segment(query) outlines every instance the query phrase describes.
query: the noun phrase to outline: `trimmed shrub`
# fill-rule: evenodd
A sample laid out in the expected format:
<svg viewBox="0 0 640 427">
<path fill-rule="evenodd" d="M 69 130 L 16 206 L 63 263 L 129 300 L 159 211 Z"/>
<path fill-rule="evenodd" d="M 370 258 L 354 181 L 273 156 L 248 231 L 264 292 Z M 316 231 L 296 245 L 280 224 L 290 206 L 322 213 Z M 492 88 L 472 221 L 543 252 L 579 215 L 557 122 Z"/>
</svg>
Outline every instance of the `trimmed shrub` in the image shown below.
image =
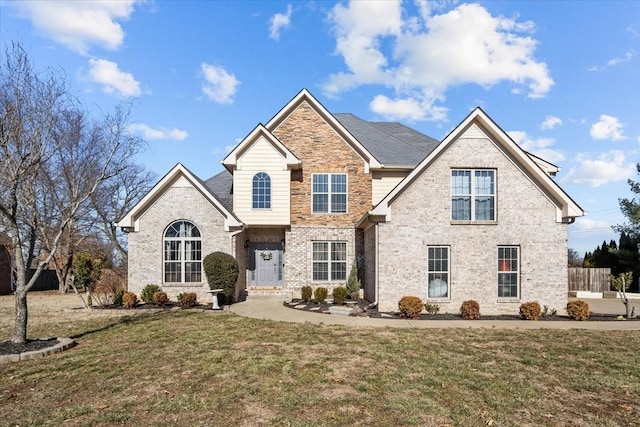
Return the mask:
<svg viewBox="0 0 640 427">
<path fill-rule="evenodd" d="M 333 299 L 335 304 L 342 305 L 343 305 L 348 294 L 348 292 L 346 288 L 341 286 L 334 288 L 332 292 Z"/>
<path fill-rule="evenodd" d="M 317 303 L 324 303 L 326 299 L 328 292 L 327 288 L 325 287 L 319 287 L 315 289 L 314 294 L 314 298 Z"/>
<path fill-rule="evenodd" d="M 359 298 L 359 291 L 361 287 L 361 283 L 358 277 L 358 269 L 356 260 L 354 260 L 352 265 L 348 279 L 347 278 L 346 288 L 349 298 L 354 299 Z"/>
<path fill-rule="evenodd" d="M 568 315 L 575 320 L 583 321 L 588 319 L 590 315 L 589 305 L 585 302 L 580 300 L 570 301 L 567 305 L 566 310 Z"/>
<path fill-rule="evenodd" d="M 113 297 L 113 304 L 117 306 L 119 306 L 123 305 L 123 296 L 125 292 L 124 290 L 120 290 L 116 292 Z"/>
<path fill-rule="evenodd" d="M 123 295 L 122 299 L 123 305 L 125 308 L 132 308 L 137 304 L 138 300 L 138 299 L 135 293 L 129 292 L 125 292 Z"/>
<path fill-rule="evenodd" d="M 529 320 L 535 320 L 533 321 L 539 320 L 542 315 L 542 312 L 539 303 L 535 302 L 526 302 L 521 304 L 519 310 L 520 315 L 522 319 Z"/>
<path fill-rule="evenodd" d="M 312 286 L 305 286 L 307 285 L 301 287 L 301 297 L 304 302 L 310 302 L 312 298 L 313 291 L 311 287 Z"/>
<path fill-rule="evenodd" d="M 232 255 L 222 252 L 214 252 L 207 255 L 203 260 L 203 266 L 208 283 L 211 290 L 216 289 L 223 289 L 223 293 L 225 297 L 225 301 L 228 305 L 232 303 L 236 292 L 236 288 L 239 272 L 239 268 L 238 263 Z"/>
<path fill-rule="evenodd" d="M 466 320 L 474 320 L 480 318 L 480 307 L 477 301 L 473 300 L 468 300 L 463 302 L 460 308 L 460 313 L 462 318 Z"/>
<path fill-rule="evenodd" d="M 419 316 L 422 311 L 424 307 L 424 303 L 419 297 L 411 296 L 405 296 L 400 299 L 398 304 L 399 310 L 401 316 L 413 319 L 419 319 Z"/>
<path fill-rule="evenodd" d="M 161 291 L 161 289 L 158 285 L 152 284 L 147 284 L 143 289 L 141 293 L 140 297 L 143 302 L 147 304 L 152 304 L 153 302 L 153 295 L 157 292 Z"/>
<path fill-rule="evenodd" d="M 428 314 L 432 315 L 437 314 L 440 310 L 440 306 L 437 304 L 431 304 L 427 303 L 426 305 L 425 303 L 425 310 L 426 310 Z"/>
<path fill-rule="evenodd" d="M 166 293 L 161 291 L 159 291 L 154 293 L 152 299 L 153 299 L 153 303 L 158 306 L 164 306 L 167 301 L 168 301 L 168 297 Z"/>
<path fill-rule="evenodd" d="M 189 308 L 195 306 L 197 301 L 197 294 L 192 292 L 188 292 L 186 293 L 182 293 L 178 295 L 178 302 L 181 308 Z"/>
</svg>

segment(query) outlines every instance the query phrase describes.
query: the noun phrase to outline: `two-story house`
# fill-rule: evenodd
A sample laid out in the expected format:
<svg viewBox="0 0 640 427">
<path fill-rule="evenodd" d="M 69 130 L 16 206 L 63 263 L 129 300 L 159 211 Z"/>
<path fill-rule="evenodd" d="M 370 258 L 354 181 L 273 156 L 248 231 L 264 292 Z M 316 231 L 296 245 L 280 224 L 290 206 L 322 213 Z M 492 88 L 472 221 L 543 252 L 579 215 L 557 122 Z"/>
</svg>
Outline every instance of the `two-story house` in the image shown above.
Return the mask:
<svg viewBox="0 0 640 427">
<path fill-rule="evenodd" d="M 296 296 L 303 285 L 333 287 L 345 284 L 353 260 L 360 266 L 365 297 L 384 311 L 396 310 L 399 298 L 409 294 L 440 305 L 443 311 L 456 312 L 465 299 L 477 299 L 483 313 L 517 312 L 520 303 L 532 300 L 561 310 L 567 302 L 567 226 L 585 212 L 552 180 L 559 168 L 522 150 L 480 109 L 476 109 L 441 142 L 398 123 L 368 122 L 349 114 L 332 114 L 304 89 L 267 123 L 258 125 L 222 160 L 225 170 L 204 182 L 179 163 L 119 222 L 129 238 L 129 289 L 138 294 L 147 283 L 159 284 L 171 297 L 190 290 L 204 295 L 207 286 L 201 263 L 205 255 L 218 250 L 232 254 L 240 265 L 239 289 L 252 293 Z"/>
</svg>

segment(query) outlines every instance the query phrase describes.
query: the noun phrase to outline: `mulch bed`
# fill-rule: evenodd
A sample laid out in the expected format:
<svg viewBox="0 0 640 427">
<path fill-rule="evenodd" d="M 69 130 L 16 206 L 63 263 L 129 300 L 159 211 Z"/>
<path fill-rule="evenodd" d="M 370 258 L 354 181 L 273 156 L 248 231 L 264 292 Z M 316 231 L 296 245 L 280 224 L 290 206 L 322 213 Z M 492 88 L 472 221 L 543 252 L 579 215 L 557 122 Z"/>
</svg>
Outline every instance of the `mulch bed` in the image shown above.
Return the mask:
<svg viewBox="0 0 640 427">
<path fill-rule="evenodd" d="M 397 319 L 405 319 L 397 312 L 380 312 L 375 308 L 366 308 L 371 304 L 367 301 L 361 300 L 353 300 L 347 302 L 357 308 L 357 315 L 374 318 Z M 284 306 L 289 308 L 325 314 L 329 314 L 329 308 L 335 304 L 327 302 L 323 303 L 318 303 L 314 301 L 306 302 L 300 299 L 294 299 L 290 302 L 285 302 Z M 448 313 L 428 314 L 424 313 L 420 315 L 420 320 L 463 320 L 459 314 L 453 313 Z M 597 313 L 592 312 L 587 321 L 618 321 L 617 315 Z M 518 315 L 481 315 L 479 320 L 524 320 Z M 573 319 L 565 315 L 559 315 L 548 315 L 540 318 L 539 321 L 573 321 Z M 640 318 L 626 320 L 633 321 L 640 321 Z"/>
<path fill-rule="evenodd" d="M 59 343 L 57 338 L 48 338 L 50 339 L 31 340 L 27 340 L 27 342 L 23 344 L 17 344 L 13 343 L 9 340 L 1 341 L 0 344 L 0 355 L 20 354 L 26 352 L 41 350 L 45 348 L 52 347 Z"/>
</svg>

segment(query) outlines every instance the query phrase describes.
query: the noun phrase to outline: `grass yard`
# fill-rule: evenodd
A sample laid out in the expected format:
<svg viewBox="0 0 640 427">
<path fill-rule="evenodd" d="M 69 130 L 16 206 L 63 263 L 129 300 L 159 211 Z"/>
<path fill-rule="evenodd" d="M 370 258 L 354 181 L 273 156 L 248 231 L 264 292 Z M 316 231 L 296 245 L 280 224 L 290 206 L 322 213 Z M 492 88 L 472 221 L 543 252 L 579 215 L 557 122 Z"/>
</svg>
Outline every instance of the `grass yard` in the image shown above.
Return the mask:
<svg viewBox="0 0 640 427">
<path fill-rule="evenodd" d="M 0 424 L 5 425 L 125 425 L 324 426 L 364 425 L 471 426 L 623 426 L 636 425 L 640 419 L 640 332 L 445 329 L 439 330 L 377 329 L 351 329 L 342 327 L 289 324 L 249 319 L 226 313 L 167 311 L 136 316 L 72 315 L 33 317 L 28 336 L 73 336 L 79 344 L 74 349 L 41 359 L 0 366 Z M 0 325 L 0 339 L 10 337 L 12 322 Z"/>
</svg>

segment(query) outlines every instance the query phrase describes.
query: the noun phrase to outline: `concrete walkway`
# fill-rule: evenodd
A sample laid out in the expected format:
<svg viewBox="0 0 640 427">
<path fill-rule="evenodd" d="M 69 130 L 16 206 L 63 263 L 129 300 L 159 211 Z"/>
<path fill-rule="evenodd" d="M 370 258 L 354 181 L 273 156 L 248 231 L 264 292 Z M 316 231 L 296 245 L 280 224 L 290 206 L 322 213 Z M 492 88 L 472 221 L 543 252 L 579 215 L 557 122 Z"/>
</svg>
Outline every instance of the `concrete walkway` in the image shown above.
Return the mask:
<svg viewBox="0 0 640 427">
<path fill-rule="evenodd" d="M 423 320 L 388 319 L 336 315 L 311 312 L 284 307 L 281 300 L 262 297 L 250 297 L 246 301 L 230 305 L 230 311 L 238 315 L 251 318 L 284 322 L 335 325 L 354 327 L 422 328 L 428 329 L 449 328 L 525 329 L 566 329 L 640 331 L 640 321 L 535 321 L 513 320 Z M 588 299 L 591 311 L 596 313 L 619 314 L 624 313 L 624 307 L 619 300 Z"/>
</svg>

